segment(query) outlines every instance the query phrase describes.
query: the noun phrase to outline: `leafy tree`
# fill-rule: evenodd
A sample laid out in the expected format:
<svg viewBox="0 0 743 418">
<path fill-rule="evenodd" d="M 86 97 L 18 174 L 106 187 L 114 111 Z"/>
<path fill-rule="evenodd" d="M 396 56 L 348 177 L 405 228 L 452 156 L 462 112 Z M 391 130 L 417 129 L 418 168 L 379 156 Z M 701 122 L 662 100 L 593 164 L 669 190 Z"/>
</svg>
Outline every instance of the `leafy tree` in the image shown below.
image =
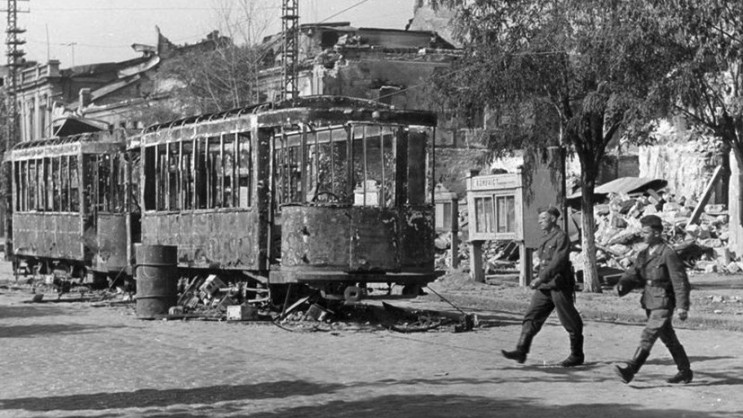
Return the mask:
<svg viewBox="0 0 743 418">
<path fill-rule="evenodd" d="M 202 48 L 179 54 L 164 61 L 159 70 L 157 77 L 160 83 L 170 87 L 171 104 L 179 108 L 180 113 L 185 115 L 221 111 L 246 105 L 258 101 L 257 74 L 267 53 L 257 45 L 269 21 L 260 17 L 261 8 L 256 0 L 245 0 L 233 1 L 223 0 L 214 2 L 214 11 L 222 33 L 226 33 L 226 38 L 215 36 L 211 48 Z"/>
<path fill-rule="evenodd" d="M 584 292 L 601 291 L 596 268 L 596 251 L 594 233 L 594 190 L 600 164 L 609 143 L 622 134 L 634 138 L 647 133 L 655 113 L 647 99 L 658 78 L 669 72 L 674 61 L 656 53 L 665 50 L 668 42 L 661 36 L 657 22 L 660 18 L 658 11 L 642 0 L 439 0 L 436 4 L 456 8 L 457 31 L 465 46 L 464 57 L 454 65 L 451 72 L 436 78 L 441 100 L 466 115 L 485 106 L 496 115 L 487 131 L 489 148 L 496 151 L 519 149 L 541 149 L 559 142 L 577 155 L 581 168 L 582 245 L 584 257 Z"/>
<path fill-rule="evenodd" d="M 710 133 L 722 140 L 727 149 L 731 149 L 739 167 L 743 167 L 743 2 L 735 0 L 674 0 L 657 3 L 656 7 L 666 18 L 660 21 L 661 30 L 666 38 L 674 41 L 672 47 L 663 52 L 676 62 L 675 68 L 659 81 L 654 97 L 657 106 L 670 115 L 674 114 L 681 115 L 694 127 Z M 740 190 L 733 191 L 733 196 L 740 196 Z M 732 214 L 742 220 L 743 213 Z"/>
</svg>

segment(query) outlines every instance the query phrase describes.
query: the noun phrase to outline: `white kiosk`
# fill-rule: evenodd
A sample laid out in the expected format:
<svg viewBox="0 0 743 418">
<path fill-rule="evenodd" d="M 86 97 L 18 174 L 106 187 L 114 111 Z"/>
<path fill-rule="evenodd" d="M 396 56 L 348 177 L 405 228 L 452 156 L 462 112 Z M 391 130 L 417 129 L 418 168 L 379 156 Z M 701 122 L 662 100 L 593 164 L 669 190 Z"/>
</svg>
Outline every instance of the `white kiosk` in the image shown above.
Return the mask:
<svg viewBox="0 0 743 418">
<path fill-rule="evenodd" d="M 527 286 L 532 277 L 532 252 L 539 246 L 542 236 L 537 221 L 540 208 L 552 206 L 559 208 L 564 218 L 564 208 L 565 196 L 563 154 L 558 147 L 549 147 L 544 159 L 531 158 L 517 173 L 481 175 L 472 171 L 467 179 L 467 195 L 469 226 L 470 264 L 470 275 L 475 281 L 484 282 L 485 278 L 482 261 L 482 244 L 489 240 L 513 240 L 519 244 L 520 254 L 520 285 Z"/>
</svg>

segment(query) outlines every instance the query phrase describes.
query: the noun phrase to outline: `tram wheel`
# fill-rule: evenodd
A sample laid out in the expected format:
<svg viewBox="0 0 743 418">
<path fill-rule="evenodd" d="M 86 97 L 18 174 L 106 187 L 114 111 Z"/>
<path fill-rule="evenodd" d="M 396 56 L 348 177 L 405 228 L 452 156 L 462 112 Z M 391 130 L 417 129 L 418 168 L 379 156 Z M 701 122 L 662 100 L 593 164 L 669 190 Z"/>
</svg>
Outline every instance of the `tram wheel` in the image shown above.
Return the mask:
<svg viewBox="0 0 743 418">
<path fill-rule="evenodd" d="M 349 286 L 344 289 L 344 300 L 347 302 L 357 302 L 361 299 L 362 295 L 362 289 L 356 286 Z"/>
<path fill-rule="evenodd" d="M 409 285 L 405 285 L 402 290 L 402 295 L 416 297 L 423 294 L 421 286 L 416 284 L 413 284 Z"/>
</svg>

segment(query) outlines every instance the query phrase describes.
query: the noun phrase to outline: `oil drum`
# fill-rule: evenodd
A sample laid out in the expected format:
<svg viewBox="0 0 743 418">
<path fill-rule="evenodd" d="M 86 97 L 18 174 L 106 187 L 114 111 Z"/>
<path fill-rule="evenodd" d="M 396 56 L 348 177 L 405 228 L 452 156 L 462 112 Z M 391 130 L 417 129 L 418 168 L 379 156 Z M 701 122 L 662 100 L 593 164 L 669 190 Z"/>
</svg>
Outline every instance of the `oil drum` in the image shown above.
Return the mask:
<svg viewBox="0 0 743 418">
<path fill-rule="evenodd" d="M 136 258 L 136 316 L 141 319 L 153 319 L 168 314 L 169 308 L 176 305 L 177 295 L 178 270 L 177 265 L 177 246 L 135 244 Z"/>
</svg>

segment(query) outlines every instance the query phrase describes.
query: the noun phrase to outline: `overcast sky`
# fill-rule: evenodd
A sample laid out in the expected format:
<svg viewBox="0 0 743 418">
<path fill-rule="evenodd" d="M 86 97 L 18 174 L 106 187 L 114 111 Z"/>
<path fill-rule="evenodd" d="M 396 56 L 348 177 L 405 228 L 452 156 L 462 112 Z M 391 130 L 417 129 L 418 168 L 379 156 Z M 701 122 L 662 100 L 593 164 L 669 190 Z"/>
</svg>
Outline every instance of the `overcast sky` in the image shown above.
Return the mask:
<svg viewBox="0 0 743 418">
<path fill-rule="evenodd" d="M 177 44 L 194 43 L 204 38 L 206 34 L 216 29 L 233 37 L 239 42 L 244 38 L 246 17 L 243 3 L 253 8 L 251 14 L 254 27 L 263 36 L 281 31 L 281 0 L 30 0 L 18 1 L 19 9 L 30 13 L 18 13 L 19 26 L 28 30 L 22 37 L 28 42 L 22 46 L 28 60 L 44 62 L 49 58 L 61 60 L 61 68 L 84 64 L 127 60 L 139 55 L 130 48 L 133 43 L 156 45 L 156 25 L 163 34 Z M 349 21 L 353 26 L 403 29 L 413 13 L 414 0 L 299 0 L 300 23 L 327 21 Z M 225 19 L 225 10 L 232 9 L 231 19 Z"/>
</svg>

